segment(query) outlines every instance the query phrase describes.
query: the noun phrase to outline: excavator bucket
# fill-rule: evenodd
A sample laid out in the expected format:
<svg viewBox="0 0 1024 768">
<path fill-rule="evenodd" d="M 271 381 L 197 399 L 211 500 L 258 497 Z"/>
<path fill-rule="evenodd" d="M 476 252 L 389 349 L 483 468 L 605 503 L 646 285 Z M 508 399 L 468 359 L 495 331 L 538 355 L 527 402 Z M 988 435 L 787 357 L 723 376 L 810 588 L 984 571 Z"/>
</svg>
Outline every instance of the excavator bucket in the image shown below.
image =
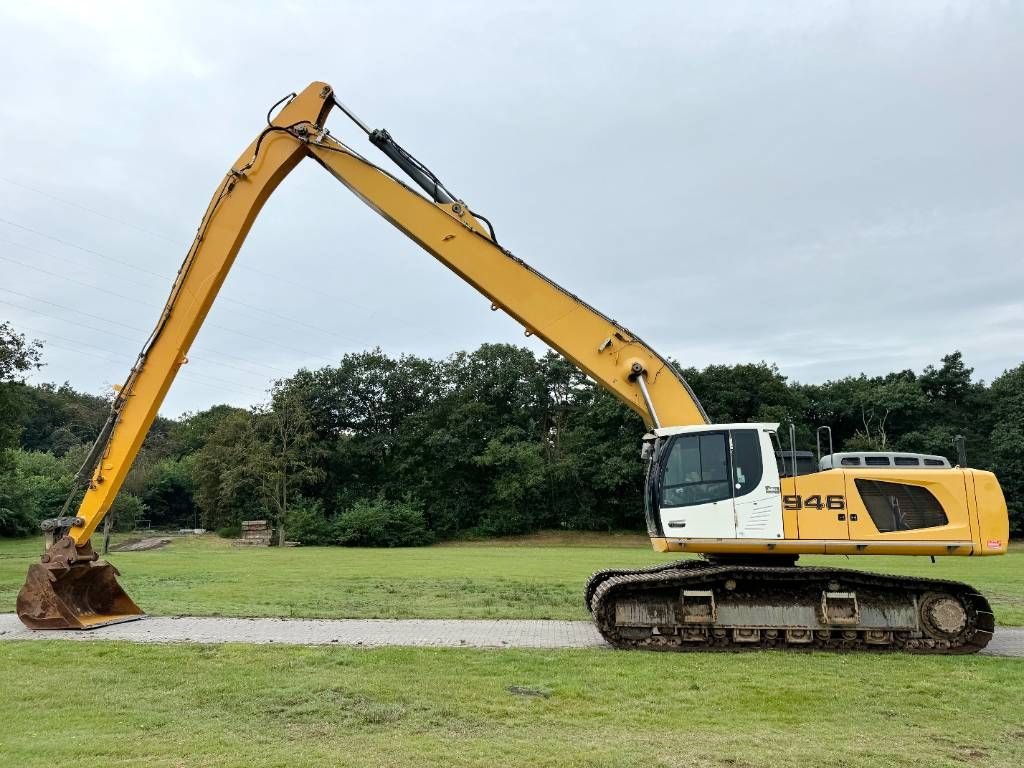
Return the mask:
<svg viewBox="0 0 1024 768">
<path fill-rule="evenodd" d="M 116 579 L 118 572 L 114 566 L 108 563 L 95 562 L 98 557 L 89 544 L 77 548 L 70 537 L 65 537 L 51 546 L 43 556 L 42 563 L 30 565 L 26 581 L 17 597 L 16 610 L 21 621 L 30 629 L 68 629 L 87 630 L 106 625 L 140 619 L 145 614 L 125 592 Z"/>
</svg>

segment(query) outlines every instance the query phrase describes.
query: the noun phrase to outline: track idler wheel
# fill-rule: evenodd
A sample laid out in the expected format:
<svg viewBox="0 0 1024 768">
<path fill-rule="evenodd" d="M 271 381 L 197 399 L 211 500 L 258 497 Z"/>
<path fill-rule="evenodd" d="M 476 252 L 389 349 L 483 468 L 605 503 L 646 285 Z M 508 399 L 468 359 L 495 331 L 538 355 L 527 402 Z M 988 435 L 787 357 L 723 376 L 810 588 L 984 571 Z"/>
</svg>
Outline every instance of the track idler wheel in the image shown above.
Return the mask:
<svg viewBox="0 0 1024 768">
<path fill-rule="evenodd" d="M 951 594 L 935 593 L 928 593 L 920 602 L 919 610 L 922 623 L 931 635 L 946 639 L 953 639 L 959 636 L 967 627 L 969 620 L 968 610 L 961 600 Z"/>
<path fill-rule="evenodd" d="M 143 612 L 124 591 L 116 579 L 118 572 L 112 564 L 97 562 L 98 556 L 88 543 L 79 547 L 70 536 L 65 536 L 53 544 L 43 555 L 40 563 L 31 565 L 25 582 L 17 597 L 16 609 L 20 620 L 29 629 L 72 629 L 83 630 L 143 618 Z"/>
</svg>

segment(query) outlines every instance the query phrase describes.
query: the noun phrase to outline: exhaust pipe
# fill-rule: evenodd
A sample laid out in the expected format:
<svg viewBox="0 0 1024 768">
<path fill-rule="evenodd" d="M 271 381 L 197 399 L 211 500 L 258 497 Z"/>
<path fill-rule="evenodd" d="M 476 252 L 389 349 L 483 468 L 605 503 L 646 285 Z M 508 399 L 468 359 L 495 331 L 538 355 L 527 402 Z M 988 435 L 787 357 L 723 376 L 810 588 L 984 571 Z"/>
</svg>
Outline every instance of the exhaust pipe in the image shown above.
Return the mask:
<svg viewBox="0 0 1024 768">
<path fill-rule="evenodd" d="M 113 565 L 105 562 L 97 562 L 99 555 L 92 549 L 90 541 L 78 547 L 71 536 L 65 536 L 52 544 L 42 556 L 41 562 L 30 566 L 26 580 L 17 597 L 16 608 L 18 617 L 26 627 L 36 630 L 53 629 L 87 630 L 107 625 L 141 619 L 145 614 L 124 591 L 116 579 L 119 573 Z"/>
</svg>

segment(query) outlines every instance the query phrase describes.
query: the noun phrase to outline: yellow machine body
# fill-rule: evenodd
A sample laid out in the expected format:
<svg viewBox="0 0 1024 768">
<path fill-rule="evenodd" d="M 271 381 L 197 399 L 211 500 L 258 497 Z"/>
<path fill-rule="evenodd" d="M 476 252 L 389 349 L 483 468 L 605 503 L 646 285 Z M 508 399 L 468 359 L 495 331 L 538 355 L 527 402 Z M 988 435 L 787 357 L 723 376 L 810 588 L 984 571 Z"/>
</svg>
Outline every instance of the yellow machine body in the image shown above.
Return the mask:
<svg viewBox="0 0 1024 768">
<path fill-rule="evenodd" d="M 1009 540 L 1009 527 L 1005 500 L 995 475 L 987 471 L 954 468 L 947 469 L 904 471 L 861 469 L 837 469 L 781 479 L 780 505 L 784 523 L 784 539 L 757 539 L 745 538 L 713 539 L 653 537 L 652 544 L 657 551 L 755 555 L 764 554 L 911 555 L 941 556 L 954 555 L 1000 555 L 1006 553 Z M 938 500 L 949 521 L 945 525 L 909 530 L 880 532 L 855 485 L 857 478 L 922 487 Z M 828 498 L 843 499 L 843 510 L 828 509 Z M 816 504 L 786 504 L 787 499 L 818 499 Z"/>
</svg>

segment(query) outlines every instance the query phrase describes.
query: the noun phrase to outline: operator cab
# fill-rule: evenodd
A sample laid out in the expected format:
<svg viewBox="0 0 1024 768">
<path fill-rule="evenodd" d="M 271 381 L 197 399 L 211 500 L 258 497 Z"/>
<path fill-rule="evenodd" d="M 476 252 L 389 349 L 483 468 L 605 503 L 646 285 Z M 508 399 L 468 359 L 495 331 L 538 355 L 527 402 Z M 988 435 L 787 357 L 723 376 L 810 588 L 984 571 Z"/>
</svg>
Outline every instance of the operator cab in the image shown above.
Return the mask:
<svg viewBox="0 0 1024 768">
<path fill-rule="evenodd" d="M 775 456 L 778 446 L 777 423 L 738 423 L 660 428 L 644 438 L 653 447 L 645 450 L 650 459 L 647 478 L 646 509 L 649 532 L 652 537 L 732 539 L 738 538 L 779 539 L 784 536 L 780 499 L 780 468 Z"/>
</svg>

